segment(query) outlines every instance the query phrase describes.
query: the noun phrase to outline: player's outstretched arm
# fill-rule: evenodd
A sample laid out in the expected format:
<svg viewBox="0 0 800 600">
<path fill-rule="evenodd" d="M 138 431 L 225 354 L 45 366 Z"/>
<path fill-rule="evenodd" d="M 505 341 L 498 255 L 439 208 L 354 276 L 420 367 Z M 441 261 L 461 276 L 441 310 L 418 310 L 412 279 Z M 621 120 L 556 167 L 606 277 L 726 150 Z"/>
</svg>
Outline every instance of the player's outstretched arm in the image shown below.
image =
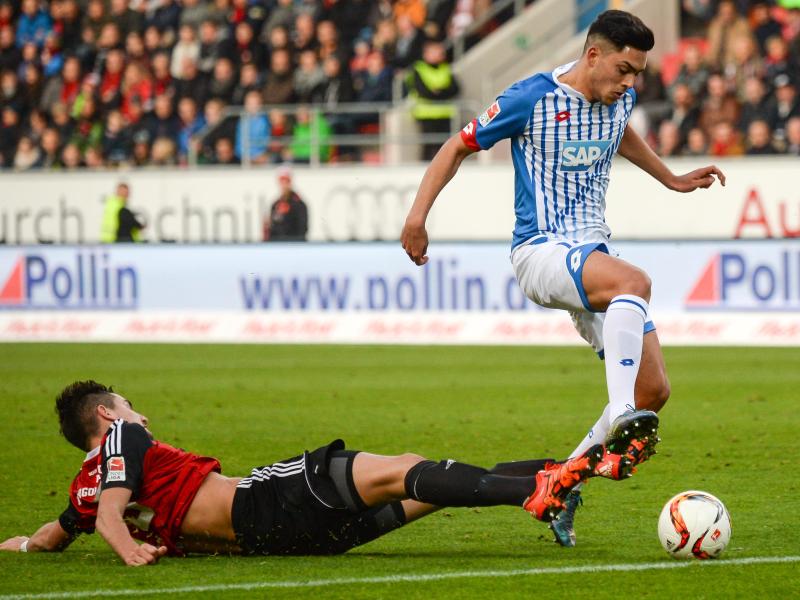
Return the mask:
<svg viewBox="0 0 800 600">
<path fill-rule="evenodd" d="M 465 144 L 460 135 L 456 134 L 449 139 L 440 149 L 431 162 L 421 182 L 414 202 L 405 222 L 401 235 L 401 243 L 409 257 L 416 265 L 424 265 L 428 260 L 426 254 L 428 243 L 428 236 L 425 226 L 428 214 L 440 192 L 456 173 L 462 161 L 475 151 Z"/>
<path fill-rule="evenodd" d="M 167 548 L 163 546 L 158 547 L 145 543 L 139 544 L 132 538 L 123 519 L 124 512 L 132 493 L 128 488 L 114 487 L 102 491 L 98 505 L 98 511 L 96 523 L 96 529 L 106 541 L 128 566 L 139 566 L 157 563 L 158 559 L 166 554 Z"/>
<path fill-rule="evenodd" d="M 618 152 L 624 157 L 656 179 L 671 190 L 685 193 L 693 191 L 699 188 L 705 189 L 710 187 L 717 178 L 724 187 L 726 180 L 725 175 L 714 165 L 707 166 L 679 176 L 672 173 L 663 161 L 635 131 L 631 126 L 627 124 Z"/>
<path fill-rule="evenodd" d="M 19 552 L 49 552 L 60 551 L 66 548 L 75 538 L 63 529 L 58 520 L 51 522 L 47 523 L 39 528 L 30 538 L 26 536 L 16 536 L 8 539 L 0 544 L 0 550 Z"/>
</svg>

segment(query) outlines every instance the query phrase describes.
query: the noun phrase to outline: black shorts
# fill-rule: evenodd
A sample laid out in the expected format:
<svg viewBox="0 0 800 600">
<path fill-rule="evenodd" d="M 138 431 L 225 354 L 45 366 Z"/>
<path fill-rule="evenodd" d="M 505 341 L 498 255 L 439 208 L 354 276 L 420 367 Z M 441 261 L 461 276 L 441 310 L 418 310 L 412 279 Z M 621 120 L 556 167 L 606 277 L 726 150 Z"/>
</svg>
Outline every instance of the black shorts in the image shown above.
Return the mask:
<svg viewBox="0 0 800 600">
<path fill-rule="evenodd" d="M 238 543 L 244 554 L 279 555 L 322 555 L 339 554 L 378 537 L 403 524 L 402 509 L 398 503 L 370 508 L 363 506 L 356 511 L 349 507 L 325 472 L 320 476 L 321 467 L 332 452 L 342 452 L 345 444 L 338 440 L 315 451 L 252 470 L 251 475 L 240 482 L 235 493 L 232 509 L 232 522 Z M 346 474 L 348 483 L 352 485 L 351 459 Z M 358 452 L 350 452 L 352 458 Z"/>
</svg>

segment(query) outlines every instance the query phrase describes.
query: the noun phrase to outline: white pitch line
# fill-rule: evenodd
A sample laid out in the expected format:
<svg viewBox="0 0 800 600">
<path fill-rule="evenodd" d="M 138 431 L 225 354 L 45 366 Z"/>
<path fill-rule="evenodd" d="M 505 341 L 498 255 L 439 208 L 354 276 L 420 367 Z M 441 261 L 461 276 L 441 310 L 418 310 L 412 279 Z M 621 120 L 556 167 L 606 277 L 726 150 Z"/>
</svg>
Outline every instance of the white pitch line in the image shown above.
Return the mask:
<svg viewBox="0 0 800 600">
<path fill-rule="evenodd" d="M 635 571 L 680 569 L 690 567 L 700 568 L 718 566 L 788 563 L 800 562 L 800 556 L 786 556 L 782 557 L 755 557 L 725 560 L 685 561 L 576 566 L 572 567 L 551 567 L 497 571 L 499 570 L 468 571 L 333 579 L 326 579 L 303 581 L 273 581 L 181 587 L 173 588 L 91 590 L 76 592 L 65 592 L 1 595 L 0 600 L 35 600 L 80 598 L 102 596 L 127 596 L 147 594 L 151 595 L 237 591 L 247 591 L 261 589 L 309 588 L 351 584 L 373 584 L 435 581 L 466 578 L 485 578 L 586 573 L 598 573 L 619 571 L 630 572 Z"/>
</svg>

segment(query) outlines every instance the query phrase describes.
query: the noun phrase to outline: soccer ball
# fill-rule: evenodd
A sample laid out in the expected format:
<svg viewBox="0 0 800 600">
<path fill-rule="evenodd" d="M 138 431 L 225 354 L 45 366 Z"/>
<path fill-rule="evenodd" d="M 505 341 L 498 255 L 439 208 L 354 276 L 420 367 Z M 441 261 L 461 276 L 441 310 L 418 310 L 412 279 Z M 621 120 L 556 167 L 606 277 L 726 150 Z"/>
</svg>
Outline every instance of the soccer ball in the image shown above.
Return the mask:
<svg viewBox="0 0 800 600">
<path fill-rule="evenodd" d="M 700 491 L 690 490 L 679 494 L 670 499 L 664 507 L 659 518 L 658 533 L 662 545 L 669 554 L 676 558 L 689 558 L 693 556 L 699 559 L 717 558 L 727 546 L 731 535 L 731 525 L 729 513 L 721 501 L 713 495 Z"/>
</svg>

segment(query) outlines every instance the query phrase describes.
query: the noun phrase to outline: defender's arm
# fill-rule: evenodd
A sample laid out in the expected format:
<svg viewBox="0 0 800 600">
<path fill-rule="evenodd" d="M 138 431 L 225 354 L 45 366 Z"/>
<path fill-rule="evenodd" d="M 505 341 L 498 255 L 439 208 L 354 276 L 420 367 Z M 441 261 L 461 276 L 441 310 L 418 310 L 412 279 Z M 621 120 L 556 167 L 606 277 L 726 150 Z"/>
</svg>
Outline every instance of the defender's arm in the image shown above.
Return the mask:
<svg viewBox="0 0 800 600">
<path fill-rule="evenodd" d="M 456 173 L 465 158 L 476 151 L 467 146 L 459 133 L 454 135 L 440 148 L 427 169 L 418 190 L 415 200 L 406 220 L 401 236 L 401 242 L 404 249 L 412 261 L 418 265 L 424 265 L 428 260 L 426 254 L 428 243 L 428 237 L 425 225 L 428 214 L 440 192 Z"/>
<path fill-rule="evenodd" d="M 132 537 L 123 519 L 125 509 L 132 495 L 131 490 L 121 487 L 114 487 L 102 491 L 98 505 L 96 529 L 106 541 L 128 566 L 139 566 L 156 563 L 158 559 L 166 554 L 167 550 L 165 546 L 156 547 L 148 543 L 139 544 Z"/>
<path fill-rule="evenodd" d="M 48 552 L 61 551 L 67 547 L 75 538 L 63 529 L 58 520 L 42 525 L 30 538 L 23 536 L 18 536 L 10 538 L 0 544 L 0 550 L 12 551 L 37 552 Z"/>
<path fill-rule="evenodd" d="M 726 180 L 725 175 L 713 164 L 676 177 L 661 159 L 635 131 L 628 123 L 619 147 L 618 153 L 643 170 L 651 175 L 669 189 L 684 193 L 693 191 L 699 188 L 708 189 L 714 182 L 716 177 L 724 187 Z"/>
</svg>

